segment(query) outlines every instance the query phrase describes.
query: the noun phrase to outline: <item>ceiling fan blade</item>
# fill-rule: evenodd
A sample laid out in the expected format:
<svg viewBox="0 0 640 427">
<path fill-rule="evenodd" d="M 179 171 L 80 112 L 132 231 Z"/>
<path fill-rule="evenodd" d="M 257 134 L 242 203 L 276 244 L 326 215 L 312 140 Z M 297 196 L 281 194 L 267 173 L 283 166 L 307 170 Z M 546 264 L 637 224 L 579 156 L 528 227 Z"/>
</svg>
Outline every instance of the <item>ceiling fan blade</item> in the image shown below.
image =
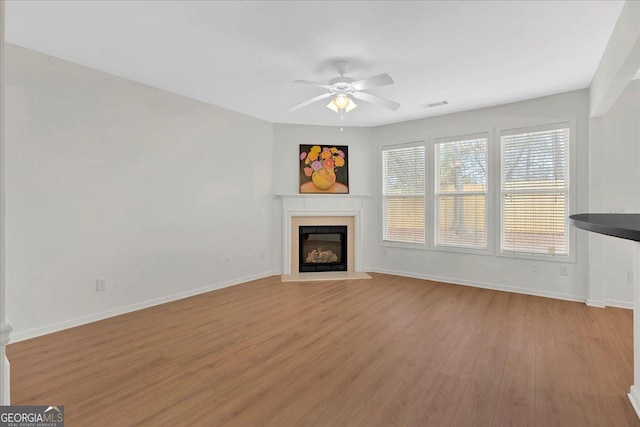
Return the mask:
<svg viewBox="0 0 640 427">
<path fill-rule="evenodd" d="M 309 85 L 320 87 L 327 89 L 331 88 L 332 86 L 327 84 L 321 83 L 305 80 L 297 80 L 293 82 L 296 83 L 297 83 Z"/>
<path fill-rule="evenodd" d="M 368 93 L 362 92 L 355 92 L 351 95 L 356 98 L 369 103 L 380 106 L 395 111 L 400 107 L 400 104 Z"/>
<path fill-rule="evenodd" d="M 311 104 L 321 100 L 332 96 L 333 94 L 329 92 L 328 92 L 326 93 L 325 93 L 295 105 L 294 105 L 287 108 L 285 110 L 290 112 Z"/>
<path fill-rule="evenodd" d="M 353 82 L 352 85 L 356 90 L 365 90 L 370 88 L 392 84 L 394 83 L 393 79 L 387 74 L 382 74 Z"/>
</svg>

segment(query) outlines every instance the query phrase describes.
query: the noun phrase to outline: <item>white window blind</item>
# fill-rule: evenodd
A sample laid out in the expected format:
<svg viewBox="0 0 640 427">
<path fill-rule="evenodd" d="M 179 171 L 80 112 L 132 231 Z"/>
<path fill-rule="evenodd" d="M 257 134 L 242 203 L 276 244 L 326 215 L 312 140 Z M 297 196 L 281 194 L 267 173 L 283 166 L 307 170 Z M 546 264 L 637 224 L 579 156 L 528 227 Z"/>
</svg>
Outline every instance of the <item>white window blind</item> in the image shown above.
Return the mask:
<svg viewBox="0 0 640 427">
<path fill-rule="evenodd" d="M 383 150 L 383 216 L 384 220 L 383 237 L 384 241 L 420 244 L 425 244 L 425 146 L 413 146 L 405 148 Z"/>
<path fill-rule="evenodd" d="M 436 246 L 443 246 L 482 249 L 487 248 L 486 217 L 487 136 L 448 141 L 436 141 L 436 178 L 435 182 L 436 210 Z"/>
<path fill-rule="evenodd" d="M 569 126 L 565 125 L 538 131 L 501 134 L 501 208 L 502 212 L 501 231 L 501 250 L 506 253 L 516 253 L 558 255 L 568 255 L 569 249 L 568 213 L 569 208 Z"/>
</svg>

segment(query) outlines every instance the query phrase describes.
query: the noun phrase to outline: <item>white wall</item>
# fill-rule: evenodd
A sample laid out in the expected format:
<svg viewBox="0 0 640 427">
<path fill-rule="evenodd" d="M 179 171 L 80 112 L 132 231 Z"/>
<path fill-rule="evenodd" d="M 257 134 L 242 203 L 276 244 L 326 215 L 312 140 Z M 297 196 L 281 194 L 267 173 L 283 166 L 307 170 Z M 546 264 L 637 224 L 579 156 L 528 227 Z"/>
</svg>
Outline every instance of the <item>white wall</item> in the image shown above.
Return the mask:
<svg viewBox="0 0 640 427">
<path fill-rule="evenodd" d="M 276 194 L 299 194 L 299 163 L 294 160 L 300 155 L 299 148 L 300 144 L 335 145 L 347 145 L 349 149 L 348 154 L 349 160 L 349 192 L 353 195 L 372 195 L 379 191 L 377 155 L 379 154 L 373 139 L 371 128 L 346 127 L 333 127 L 283 124 L 274 124 L 273 161 L 274 166 L 273 175 L 274 189 Z M 376 206 L 373 198 L 369 197 L 364 203 L 365 207 L 362 220 L 364 232 L 364 240 L 363 268 L 367 271 L 371 270 L 371 261 L 373 257 L 372 245 L 378 244 L 374 235 L 370 231 L 375 229 L 375 218 Z M 278 248 L 281 248 L 282 225 L 282 201 L 276 198 L 274 202 L 274 217 L 273 228 L 276 232 Z M 330 197 L 325 203 L 340 203 L 340 198 Z M 281 249 L 276 256 L 280 259 Z"/>
<path fill-rule="evenodd" d="M 405 249 L 376 245 L 373 263 L 375 270 L 379 271 L 433 279 L 457 283 L 584 301 L 587 297 L 587 237 L 571 227 L 572 236 L 575 240 L 575 263 L 506 258 L 494 255 L 483 255 L 456 253 L 434 250 Z M 372 129 L 377 147 L 423 140 L 430 141 L 437 137 L 455 136 L 488 131 L 492 133 L 490 150 L 496 153 L 496 133 L 501 129 L 505 129 L 553 123 L 570 120 L 575 122 L 575 133 L 574 162 L 571 166 L 576 174 L 575 206 L 571 213 L 586 212 L 588 207 L 588 121 L 589 103 L 587 89 L 494 107 L 384 126 Z M 382 243 L 379 191 L 376 191 L 376 223 L 375 234 L 377 242 Z M 498 211 L 497 197 L 494 190 L 494 200 L 489 202 L 490 220 L 494 222 Z M 569 276 L 560 275 L 560 265 L 569 265 Z M 488 185 L 497 191 L 497 173 Z M 380 154 L 378 153 L 378 171 L 380 171 Z M 493 236 L 498 232 L 495 225 Z M 380 174 L 375 180 L 380 183 Z M 532 271 L 535 265 L 537 272 Z"/>
<path fill-rule="evenodd" d="M 272 185 L 273 124 L 152 88 L 8 44 L 6 58 L 7 252 L 7 313 L 15 328 L 14 339 L 26 338 L 169 299 L 258 277 L 272 273 L 272 210 Z M 108 291 L 96 293 L 95 286 L 98 278 L 106 280 Z"/>
<path fill-rule="evenodd" d="M 591 142 L 597 152 L 591 159 L 591 173 L 598 184 L 591 188 L 590 196 L 593 208 L 602 213 L 640 213 L 640 169 L 638 163 L 640 156 L 640 80 L 635 80 L 630 82 L 607 113 L 601 118 L 592 119 L 602 130 L 600 135 L 595 135 Z M 634 248 L 635 242 L 618 239 L 591 233 L 590 240 L 594 248 L 601 248 L 597 256 L 591 258 L 591 262 L 598 264 L 598 275 L 590 279 L 597 281 L 596 285 L 601 287 L 605 304 L 631 307 L 633 292 L 633 283 L 628 282 L 628 273 L 634 271 Z M 634 282 L 639 283 L 636 276 Z"/>
</svg>

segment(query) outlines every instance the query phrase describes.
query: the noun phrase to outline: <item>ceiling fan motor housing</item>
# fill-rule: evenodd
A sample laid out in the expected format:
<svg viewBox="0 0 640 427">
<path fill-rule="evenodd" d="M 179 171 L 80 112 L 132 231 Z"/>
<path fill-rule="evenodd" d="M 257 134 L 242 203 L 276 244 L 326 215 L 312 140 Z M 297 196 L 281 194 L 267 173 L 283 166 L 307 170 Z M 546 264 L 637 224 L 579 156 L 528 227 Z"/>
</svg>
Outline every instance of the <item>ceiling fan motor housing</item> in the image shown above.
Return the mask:
<svg viewBox="0 0 640 427">
<path fill-rule="evenodd" d="M 345 76 L 341 76 L 331 79 L 328 83 L 332 86 L 329 90 L 333 93 L 338 93 L 343 92 L 350 93 L 355 90 L 351 83 L 354 82 L 354 79 Z"/>
</svg>

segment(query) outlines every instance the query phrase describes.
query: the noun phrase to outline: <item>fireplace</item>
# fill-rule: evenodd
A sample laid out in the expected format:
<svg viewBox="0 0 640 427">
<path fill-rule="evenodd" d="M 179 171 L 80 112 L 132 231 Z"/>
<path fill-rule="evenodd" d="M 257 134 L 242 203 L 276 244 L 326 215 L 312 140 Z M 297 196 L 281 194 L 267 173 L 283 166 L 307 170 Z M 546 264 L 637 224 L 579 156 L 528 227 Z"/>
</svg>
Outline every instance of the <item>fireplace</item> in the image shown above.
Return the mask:
<svg viewBox="0 0 640 427">
<path fill-rule="evenodd" d="M 339 271 L 347 271 L 347 240 L 347 225 L 305 225 L 299 227 L 299 238 L 298 242 L 299 252 L 299 272 L 316 272 Z"/>
<path fill-rule="evenodd" d="M 316 194 L 310 195 L 302 194 L 284 194 L 278 195 L 282 200 L 282 282 L 329 280 L 337 280 L 371 278 L 364 272 L 363 263 L 363 214 L 364 202 L 368 196 L 351 194 L 332 195 Z M 324 226 L 334 227 L 339 226 L 346 227 L 346 239 L 343 237 L 342 261 L 346 266 L 346 270 L 341 271 L 329 270 L 318 271 L 318 265 L 314 266 L 314 271 L 301 272 L 300 265 L 300 228 L 305 226 L 313 227 Z M 330 259 L 331 254 L 325 254 L 325 259 Z"/>
</svg>

